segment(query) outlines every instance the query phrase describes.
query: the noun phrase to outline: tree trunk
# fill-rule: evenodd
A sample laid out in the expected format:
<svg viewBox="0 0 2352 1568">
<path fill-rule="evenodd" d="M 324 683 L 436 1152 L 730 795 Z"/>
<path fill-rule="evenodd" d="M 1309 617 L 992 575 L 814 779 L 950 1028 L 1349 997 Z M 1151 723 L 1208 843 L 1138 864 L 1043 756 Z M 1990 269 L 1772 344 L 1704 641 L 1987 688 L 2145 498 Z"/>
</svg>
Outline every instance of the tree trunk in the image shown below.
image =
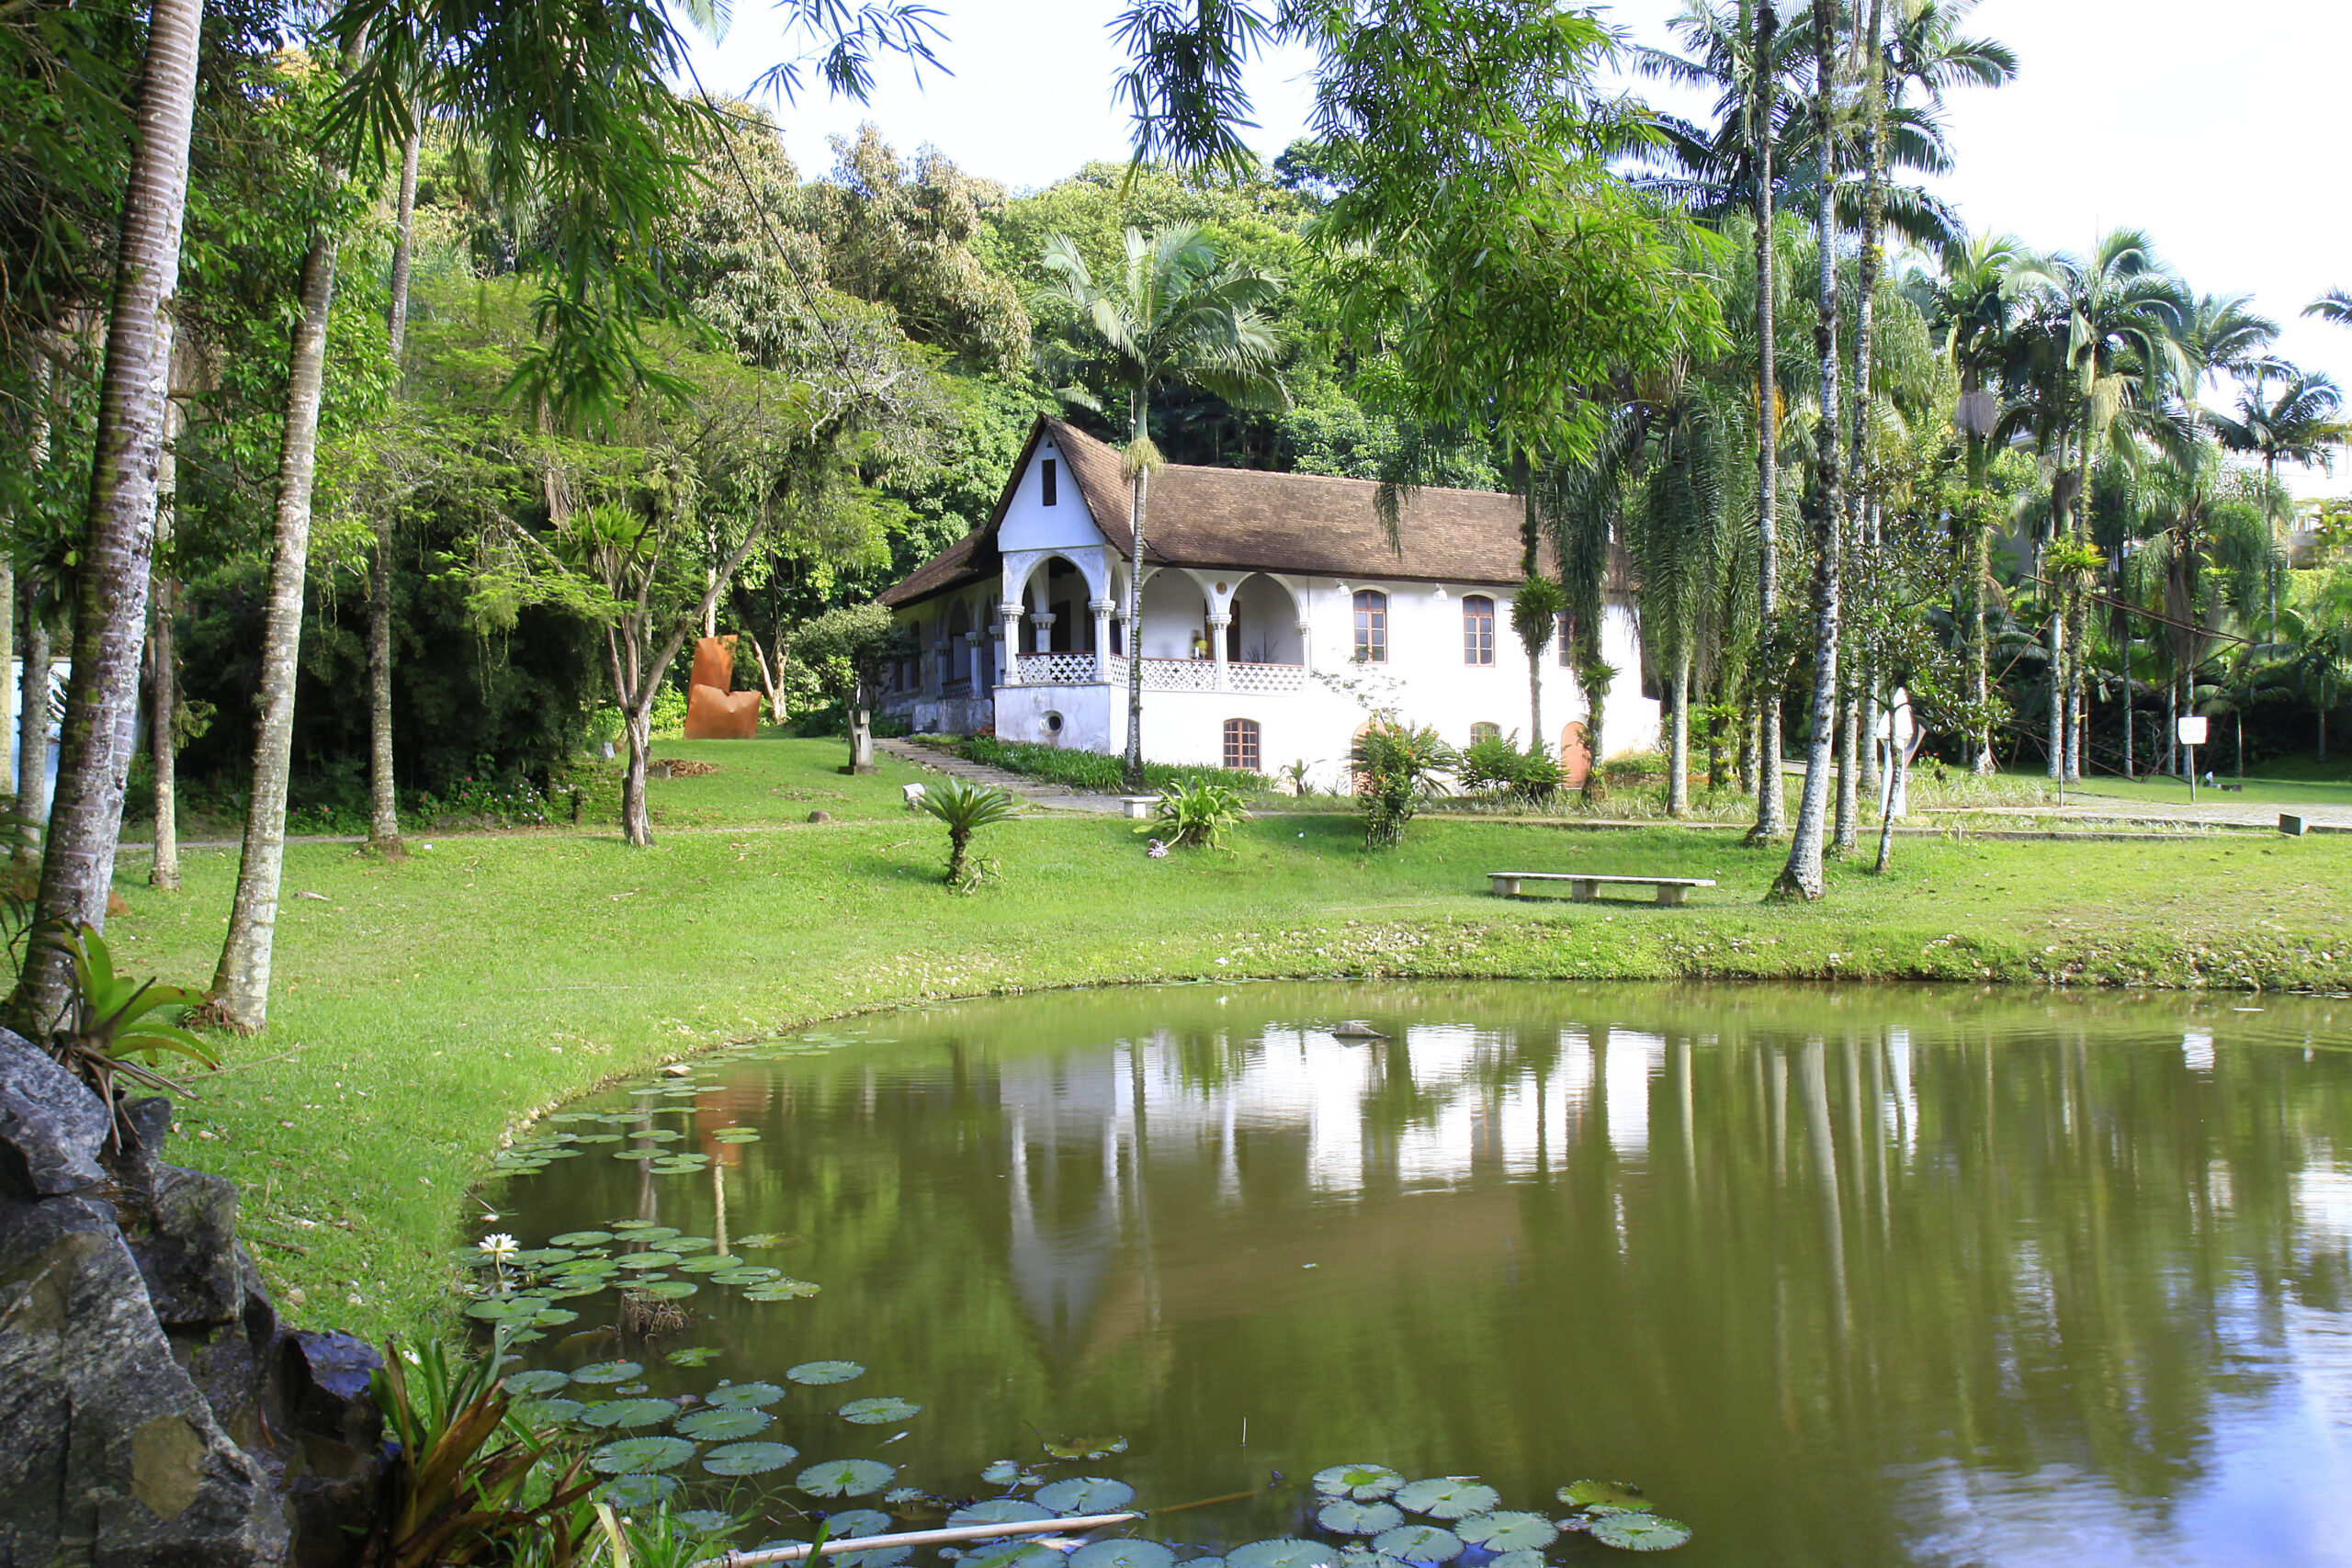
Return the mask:
<svg viewBox="0 0 2352 1568">
<path fill-rule="evenodd" d="M 1743 793 L 1753 794 L 1758 786 L 1758 734 L 1761 722 L 1761 714 L 1751 705 L 1742 710 L 1736 768 L 1739 785 Z"/>
<path fill-rule="evenodd" d="M 1832 847 L 1836 853 L 1847 853 L 1858 848 L 1860 794 L 1860 694 L 1849 681 L 1839 698 L 1836 748 L 1837 771 Z"/>
<path fill-rule="evenodd" d="M 369 847 L 379 854 L 393 858 L 404 853 L 398 823 L 391 702 L 394 516 L 388 507 L 376 517 L 374 547 L 370 564 L 368 611 L 368 671 L 370 722 L 370 787 Z M 409 308 L 420 133 L 413 127 L 403 143 L 397 199 L 387 320 L 388 352 L 396 380 L 403 363 Z"/>
<path fill-rule="evenodd" d="M 1825 135 L 1817 197 L 1818 270 L 1815 342 L 1820 385 L 1814 506 L 1815 665 L 1805 783 L 1789 858 L 1771 893 L 1776 899 L 1818 900 L 1825 892 L 1823 856 L 1838 682 L 1841 623 L 1841 525 L 1844 504 L 1839 447 L 1840 358 L 1838 346 L 1839 302 L 1837 273 L 1834 154 Z M 1831 0 L 1814 0 L 1819 122 L 1825 129 L 1836 124 L 1836 7 Z"/>
<path fill-rule="evenodd" d="M 17 839 L 13 856 L 21 863 L 33 864 L 41 861 L 43 834 L 51 810 L 48 725 L 51 707 L 51 669 L 54 656 L 40 580 L 28 571 L 19 579 L 19 617 L 24 626 L 24 648 L 18 706 L 19 786 L 17 800 Z"/>
<path fill-rule="evenodd" d="M 1892 832 L 1898 799 L 1906 791 L 1909 765 L 1924 737 L 1924 731 L 1916 730 L 1908 742 L 1890 738 L 1888 761 L 1891 782 L 1885 792 L 1877 856 L 1873 874 L 1884 874 L 1891 863 Z"/>
<path fill-rule="evenodd" d="M 182 423 L 177 403 L 167 405 L 154 527 L 156 547 L 152 570 L 152 616 L 147 658 L 150 701 L 149 732 L 153 775 L 153 837 L 150 885 L 161 891 L 177 891 L 181 886 L 176 833 L 176 664 L 174 619 L 177 604 L 171 550 L 176 494 L 175 441 Z"/>
<path fill-rule="evenodd" d="M 1532 648 L 1528 650 L 1531 723 L 1531 748 L 1547 750 L 1542 719 L 1541 672 L 1544 649 Z"/>
<path fill-rule="evenodd" d="M 1865 597 L 1875 568 L 1875 519 L 1869 464 L 1874 374 L 1874 292 L 1883 267 L 1883 170 L 1881 164 L 1883 100 L 1880 44 L 1883 0 L 1871 0 L 1865 15 L 1858 6 L 1856 49 L 1861 79 L 1860 149 L 1864 181 L 1864 215 L 1860 239 L 1849 479 L 1849 535 L 1858 549 Z M 1866 650 L 1851 661 L 1842 733 L 1836 842 L 1841 854 L 1858 848 L 1860 773 L 1867 768 L 1882 802 L 1887 784 L 1876 763 L 1877 671 Z"/>
<path fill-rule="evenodd" d="M 1126 642 L 1128 669 L 1126 730 L 1124 761 L 1124 785 L 1131 793 L 1144 789 L 1141 726 L 1143 679 L 1140 614 L 1140 589 L 1144 562 L 1146 513 L 1149 480 L 1149 466 L 1134 447 L 1148 440 L 1148 404 L 1140 388 L 1131 396 L 1131 549 Z"/>
<path fill-rule="evenodd" d="M 203 0 L 153 0 L 138 102 L 96 432 L 91 498 L 80 554 L 73 660 L 58 797 L 41 871 L 38 917 L 103 926 L 119 833 L 121 807 L 135 734 L 158 462 L 168 388 L 164 323 L 177 281 Z M 66 954 L 45 945 L 28 954 L 9 1010 L 42 1036 L 65 1008 L 71 972 Z"/>
<path fill-rule="evenodd" d="M 335 279 L 337 246 L 332 229 L 314 239 L 300 271 L 300 298 L 302 312 L 291 345 L 287 413 L 278 477 L 269 591 L 260 661 L 258 723 L 238 883 L 227 936 L 212 988 L 214 1005 L 228 1024 L 243 1032 L 256 1032 L 266 1025 L 283 856 L 297 674 L 311 519 L 311 503 L 330 305 Z"/>
<path fill-rule="evenodd" d="M 1679 818 L 1690 816 L 1690 736 L 1688 708 L 1690 686 L 1690 663 L 1687 654 L 1677 664 L 1671 687 L 1672 718 L 1669 750 L 1668 816 Z"/>
<path fill-rule="evenodd" d="M 1776 81 L 1770 64 L 1778 22 L 1772 0 L 1758 0 L 1755 14 L 1751 145 L 1756 148 L 1755 235 L 1757 276 L 1759 515 L 1758 520 L 1758 607 L 1760 621 L 1760 671 L 1757 752 L 1758 814 L 1750 841 L 1775 840 L 1786 832 L 1779 660 L 1773 656 L 1779 604 L 1778 575 L 1778 407 L 1775 321 L 1776 265 L 1773 180 Z"/>
<path fill-rule="evenodd" d="M 622 821 L 625 841 L 634 847 L 650 847 L 652 841 L 646 795 L 647 769 L 649 761 L 651 695 L 650 690 L 643 705 L 625 710 L 625 725 L 628 752 L 622 790 Z"/>
</svg>

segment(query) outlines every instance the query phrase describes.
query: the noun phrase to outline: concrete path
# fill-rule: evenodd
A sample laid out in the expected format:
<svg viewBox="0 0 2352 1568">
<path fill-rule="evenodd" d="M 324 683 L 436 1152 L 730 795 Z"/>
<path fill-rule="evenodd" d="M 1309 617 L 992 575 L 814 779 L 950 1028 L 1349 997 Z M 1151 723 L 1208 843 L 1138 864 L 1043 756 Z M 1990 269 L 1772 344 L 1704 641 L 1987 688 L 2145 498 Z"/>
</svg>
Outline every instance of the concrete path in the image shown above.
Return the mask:
<svg viewBox="0 0 2352 1568">
<path fill-rule="evenodd" d="M 876 750 L 918 767 L 975 783 L 997 787 L 1045 810 L 1119 816 L 1124 808 L 1119 795 L 1076 791 L 1063 785 L 979 764 L 932 747 L 902 739 L 876 739 Z"/>
</svg>

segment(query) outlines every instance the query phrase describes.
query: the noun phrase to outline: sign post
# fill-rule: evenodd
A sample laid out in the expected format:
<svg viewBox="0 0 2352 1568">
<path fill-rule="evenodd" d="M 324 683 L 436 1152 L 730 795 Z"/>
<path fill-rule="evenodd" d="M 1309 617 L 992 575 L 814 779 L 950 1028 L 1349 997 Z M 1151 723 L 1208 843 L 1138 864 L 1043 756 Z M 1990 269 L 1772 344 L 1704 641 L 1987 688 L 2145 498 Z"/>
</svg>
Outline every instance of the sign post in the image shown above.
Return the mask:
<svg viewBox="0 0 2352 1568">
<path fill-rule="evenodd" d="M 2196 748 L 2206 742 L 2209 720 L 2201 715 L 2177 717 L 2177 738 L 2187 755 L 2190 800 L 2193 805 L 2196 799 L 2197 778 L 2194 753 Z"/>
</svg>

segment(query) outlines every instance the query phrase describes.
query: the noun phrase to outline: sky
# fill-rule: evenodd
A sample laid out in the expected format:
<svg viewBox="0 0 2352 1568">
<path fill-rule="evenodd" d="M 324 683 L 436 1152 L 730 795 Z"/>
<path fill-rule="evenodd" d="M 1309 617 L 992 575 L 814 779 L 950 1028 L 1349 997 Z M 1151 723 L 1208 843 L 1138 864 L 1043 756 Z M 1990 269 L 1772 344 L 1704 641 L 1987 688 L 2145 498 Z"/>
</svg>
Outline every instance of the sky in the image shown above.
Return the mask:
<svg viewBox="0 0 2352 1568">
<path fill-rule="evenodd" d="M 1973 231 L 2009 232 L 2036 249 L 2086 250 L 2104 228 L 2137 225 L 2199 292 L 2254 294 L 2258 308 L 2283 324 L 2278 351 L 2352 388 L 2352 330 L 2301 318 L 2301 309 L 2331 286 L 2352 288 L 2352 209 L 2335 164 L 2345 61 L 2352 60 L 2352 6 L 2336 0 L 2239 0 L 2221 12 L 2184 0 L 1983 0 L 1969 26 L 2009 44 L 2020 59 L 2019 79 L 2006 88 L 1955 93 L 1947 116 L 1959 166 L 1938 185 Z M 969 172 L 1017 189 L 1046 185 L 1091 160 L 1125 157 L 1129 121 L 1111 96 L 1121 58 L 1107 30 L 1118 0 L 935 0 L 946 37 L 937 50 L 951 76 L 884 62 L 869 106 L 831 101 L 818 92 L 780 111 L 790 152 L 808 176 L 831 167 L 826 139 L 872 119 L 902 153 L 934 143 Z M 1300 133 L 1310 106 L 1309 57 L 1289 51 L 1257 62 L 1249 81 L 1261 128 L 1250 139 L 1270 157 Z M 696 46 L 696 70 L 712 91 L 739 92 L 792 49 L 757 3 L 743 5 L 724 43 Z M 1634 41 L 1661 44 L 1680 0 L 1621 0 L 1600 8 Z M 2333 476 L 2289 474 L 2299 494 L 2352 491 L 2352 454 Z M 1662 107 L 1682 107 L 1645 84 Z"/>
</svg>

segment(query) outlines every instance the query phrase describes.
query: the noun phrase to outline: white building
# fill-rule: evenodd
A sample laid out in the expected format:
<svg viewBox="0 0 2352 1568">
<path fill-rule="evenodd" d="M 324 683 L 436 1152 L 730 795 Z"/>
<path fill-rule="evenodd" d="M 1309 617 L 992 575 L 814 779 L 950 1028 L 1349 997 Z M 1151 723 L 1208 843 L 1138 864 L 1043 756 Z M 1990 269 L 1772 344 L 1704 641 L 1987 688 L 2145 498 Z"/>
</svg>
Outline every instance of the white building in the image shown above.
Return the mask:
<svg viewBox="0 0 2352 1568">
<path fill-rule="evenodd" d="M 1511 594 L 1521 579 L 1521 501 L 1506 494 L 1425 488 L 1403 508 L 1400 551 L 1383 536 L 1372 481 L 1171 465 L 1151 478 L 1137 644 L 1144 663 L 1143 747 L 1148 760 L 1273 771 L 1297 759 L 1308 762 L 1320 787 L 1338 787 L 1353 738 L 1380 709 L 1464 746 L 1488 730 L 1525 737 L 1530 715 L 1527 658 L 1510 626 Z M 989 522 L 881 595 L 911 630 L 918 656 L 901 662 L 881 710 L 923 732 L 967 733 L 990 726 L 1001 739 L 1114 753 L 1125 749 L 1129 639 L 1124 615 L 1131 542 L 1130 493 L 1114 450 L 1057 419 L 1039 418 Z M 1643 687 L 1637 629 L 1629 597 L 1608 594 L 1602 655 L 1621 671 L 1605 704 L 1602 756 L 1657 745 L 1660 705 Z M 1544 741 L 1582 779 L 1587 705 L 1555 637 L 1542 664 Z"/>
</svg>

